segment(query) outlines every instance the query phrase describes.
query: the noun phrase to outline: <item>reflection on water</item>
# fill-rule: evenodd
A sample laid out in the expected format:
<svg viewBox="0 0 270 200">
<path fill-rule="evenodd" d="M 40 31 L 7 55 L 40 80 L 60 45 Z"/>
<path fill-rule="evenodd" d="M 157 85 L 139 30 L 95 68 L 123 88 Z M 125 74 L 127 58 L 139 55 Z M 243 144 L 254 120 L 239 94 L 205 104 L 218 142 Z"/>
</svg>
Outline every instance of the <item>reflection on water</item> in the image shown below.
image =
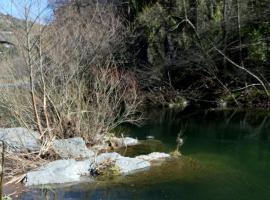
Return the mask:
<svg viewBox="0 0 270 200">
<path fill-rule="evenodd" d="M 151 111 L 148 124 L 140 128 L 131 128 L 130 135 L 143 139 L 150 135 L 155 136 L 155 140 L 148 140 L 133 149 L 123 150 L 122 153 L 129 156 L 156 151 L 161 151 L 170 152 L 174 150 L 176 145 L 176 137 L 180 130 L 184 130 L 184 135 L 186 139 L 181 151 L 184 156 L 177 160 L 173 160 L 154 166 L 150 170 L 133 175 L 122 177 L 117 177 L 109 181 L 98 181 L 97 183 L 83 184 L 63 188 L 44 190 L 33 190 L 22 195 L 21 199 L 158 199 L 203 199 L 207 200 L 214 199 L 269 199 L 270 195 L 270 143 L 269 139 L 270 125 L 269 113 L 256 111 L 237 111 L 233 110 L 221 111 L 193 111 L 188 109 L 180 113 L 169 111 L 164 112 L 160 111 Z"/>
</svg>

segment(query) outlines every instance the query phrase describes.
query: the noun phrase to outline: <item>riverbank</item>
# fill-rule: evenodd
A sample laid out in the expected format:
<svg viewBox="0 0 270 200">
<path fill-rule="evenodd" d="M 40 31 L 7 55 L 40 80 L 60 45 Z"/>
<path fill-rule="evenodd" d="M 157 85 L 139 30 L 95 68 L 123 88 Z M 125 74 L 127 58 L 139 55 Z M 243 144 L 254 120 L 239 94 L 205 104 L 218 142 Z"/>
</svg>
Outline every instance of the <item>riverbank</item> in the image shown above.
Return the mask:
<svg viewBox="0 0 270 200">
<path fill-rule="evenodd" d="M 119 138 L 113 137 L 106 140 L 103 145 L 99 145 L 87 147 L 85 141 L 79 137 L 67 139 L 57 139 L 53 141 L 47 150 L 49 153 L 46 157 L 39 155 L 44 146 L 40 144 L 38 133 L 24 128 L 8 128 L 4 129 L 0 129 L 0 139 L 4 141 L 6 150 L 4 154 L 6 161 L 4 164 L 5 169 L 4 173 L 6 185 L 5 191 L 16 193 L 21 192 L 29 186 L 33 186 L 44 187 L 44 185 L 67 184 L 76 184 L 84 182 L 94 182 L 97 177 L 102 177 L 106 179 L 116 176 L 123 176 L 133 174 L 144 170 L 148 170 L 155 162 L 162 162 L 173 157 L 169 154 L 157 152 L 128 157 L 115 152 L 118 149 L 128 149 L 132 146 L 146 145 L 147 143 L 128 137 Z M 14 188 L 18 191 L 13 191 Z M 15 164 L 17 160 L 19 163 Z"/>
</svg>

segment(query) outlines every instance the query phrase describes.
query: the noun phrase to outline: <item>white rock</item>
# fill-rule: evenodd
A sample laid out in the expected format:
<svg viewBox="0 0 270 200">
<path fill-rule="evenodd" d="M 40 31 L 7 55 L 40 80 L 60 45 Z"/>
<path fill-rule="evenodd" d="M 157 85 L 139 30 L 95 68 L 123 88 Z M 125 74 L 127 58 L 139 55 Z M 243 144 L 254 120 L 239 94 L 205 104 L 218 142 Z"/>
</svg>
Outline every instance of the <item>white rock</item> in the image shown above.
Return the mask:
<svg viewBox="0 0 270 200">
<path fill-rule="evenodd" d="M 144 170 L 150 168 L 150 162 L 140 159 L 136 158 L 122 157 L 117 159 L 115 164 L 118 168 L 119 167 L 121 174 L 125 175 L 128 174 L 134 173 L 138 171 Z"/>
<path fill-rule="evenodd" d="M 19 128 L 0 128 L 0 140 L 1 140 L 5 141 L 8 146 L 12 149 L 18 151 L 28 150 L 32 151 L 36 151 L 40 150 L 40 146 L 39 139 L 40 135 L 36 132 L 25 128 L 17 127 Z"/>
<path fill-rule="evenodd" d="M 103 153 L 97 156 L 94 162 L 97 162 L 95 163 L 99 164 L 106 161 L 106 160 L 117 161 L 115 160 L 122 157 L 119 153 L 113 152 L 111 153 Z"/>
<path fill-rule="evenodd" d="M 103 162 L 109 160 L 113 161 L 123 175 L 134 173 L 143 170 L 149 169 L 151 165 L 149 161 L 157 160 L 167 158 L 171 156 L 168 154 L 155 152 L 148 155 L 143 155 L 132 158 L 122 156 L 114 151 L 113 153 L 105 153 L 101 154 L 95 158 L 83 161 L 75 161 L 74 159 L 66 160 L 58 160 L 50 163 L 34 171 L 28 172 L 26 176 L 26 185 L 29 186 L 35 185 L 56 184 L 77 182 L 80 181 L 83 176 L 90 176 L 90 169 L 97 166 Z"/>
<path fill-rule="evenodd" d="M 151 161 L 160 160 L 172 157 L 169 155 L 169 154 L 157 152 L 152 152 L 154 153 L 151 153 L 147 155 L 141 155 L 134 158 L 136 158 L 141 159 L 147 161 Z"/>
<path fill-rule="evenodd" d="M 52 146 L 53 150 L 62 158 L 89 158 L 94 156 L 95 154 L 94 152 L 88 149 L 86 145 L 84 140 L 80 137 L 76 137 L 74 138 L 64 139 L 54 140 Z"/>
<path fill-rule="evenodd" d="M 80 181 L 82 176 L 89 176 L 90 162 L 89 160 L 81 161 L 76 161 L 72 159 L 68 160 L 60 160 L 54 161 L 34 171 L 28 172 L 26 176 L 26 186 L 38 185 L 53 184 L 60 184 L 67 183 L 76 182 Z"/>
<path fill-rule="evenodd" d="M 98 156 L 97 155 L 96 161 L 95 161 L 97 165 L 108 160 L 115 162 L 116 168 L 117 166 L 120 170 L 120 173 L 123 174 L 127 174 L 134 173 L 137 171 L 149 168 L 150 166 L 150 162 L 140 159 L 136 158 L 124 157 L 117 153 L 113 152 L 114 153 L 104 153 Z"/>
</svg>

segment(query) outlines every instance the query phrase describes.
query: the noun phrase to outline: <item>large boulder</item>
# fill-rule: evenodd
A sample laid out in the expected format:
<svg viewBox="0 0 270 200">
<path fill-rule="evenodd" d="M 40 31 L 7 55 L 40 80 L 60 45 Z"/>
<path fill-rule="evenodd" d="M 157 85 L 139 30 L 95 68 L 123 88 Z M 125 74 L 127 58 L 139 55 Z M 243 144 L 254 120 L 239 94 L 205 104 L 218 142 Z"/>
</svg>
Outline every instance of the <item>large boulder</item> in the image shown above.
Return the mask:
<svg viewBox="0 0 270 200">
<path fill-rule="evenodd" d="M 34 131 L 19 127 L 17 128 L 0 128 L 0 140 L 3 140 L 8 146 L 10 148 L 13 150 L 18 151 L 23 151 L 27 150 L 32 151 L 39 151 L 41 146 L 39 141 L 40 135 L 40 134 Z"/>
<path fill-rule="evenodd" d="M 54 140 L 52 144 L 52 147 L 55 152 L 56 153 L 62 158 L 89 158 L 94 156 L 95 154 L 92 150 L 88 149 L 86 145 L 84 140 L 80 137 L 76 137 L 74 138 L 64 139 Z"/>
<path fill-rule="evenodd" d="M 38 185 L 53 184 L 60 184 L 67 183 L 76 182 L 80 181 L 82 176 L 89 176 L 90 162 L 89 160 L 81 161 L 76 161 L 73 159 L 69 159 L 71 160 L 60 160 L 54 161 L 34 171 L 28 172 L 26 176 L 26 186 Z"/>
</svg>

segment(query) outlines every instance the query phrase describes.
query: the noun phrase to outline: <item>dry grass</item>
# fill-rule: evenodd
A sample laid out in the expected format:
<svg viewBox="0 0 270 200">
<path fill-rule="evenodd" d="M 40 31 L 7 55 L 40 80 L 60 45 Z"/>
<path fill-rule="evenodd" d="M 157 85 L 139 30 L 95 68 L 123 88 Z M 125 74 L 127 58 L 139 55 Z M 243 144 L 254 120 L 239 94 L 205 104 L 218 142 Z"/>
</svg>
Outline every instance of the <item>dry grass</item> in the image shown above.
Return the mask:
<svg viewBox="0 0 270 200">
<path fill-rule="evenodd" d="M 88 144 L 104 143 L 103 138 L 119 125 L 123 123 L 139 124 L 141 118 L 138 109 L 142 102 L 142 96 L 139 92 L 138 85 L 135 75 L 122 69 L 115 59 L 114 54 L 121 46 L 125 37 L 125 29 L 123 24 L 115 13 L 114 5 L 100 5 L 94 1 L 78 11 L 72 3 L 59 8 L 55 14 L 55 20 L 47 26 L 37 26 L 26 17 L 25 27 L 19 27 L 13 31 L 17 37 L 18 54 L 16 58 L 12 57 L 7 59 L 6 70 L 9 77 L 7 81 L 13 87 L 2 88 L 0 96 L 0 106 L 14 119 L 13 124 L 36 130 L 40 133 L 44 149 L 40 156 L 49 149 L 47 144 L 55 138 L 68 138 L 76 136 L 82 136 Z"/>
</svg>

